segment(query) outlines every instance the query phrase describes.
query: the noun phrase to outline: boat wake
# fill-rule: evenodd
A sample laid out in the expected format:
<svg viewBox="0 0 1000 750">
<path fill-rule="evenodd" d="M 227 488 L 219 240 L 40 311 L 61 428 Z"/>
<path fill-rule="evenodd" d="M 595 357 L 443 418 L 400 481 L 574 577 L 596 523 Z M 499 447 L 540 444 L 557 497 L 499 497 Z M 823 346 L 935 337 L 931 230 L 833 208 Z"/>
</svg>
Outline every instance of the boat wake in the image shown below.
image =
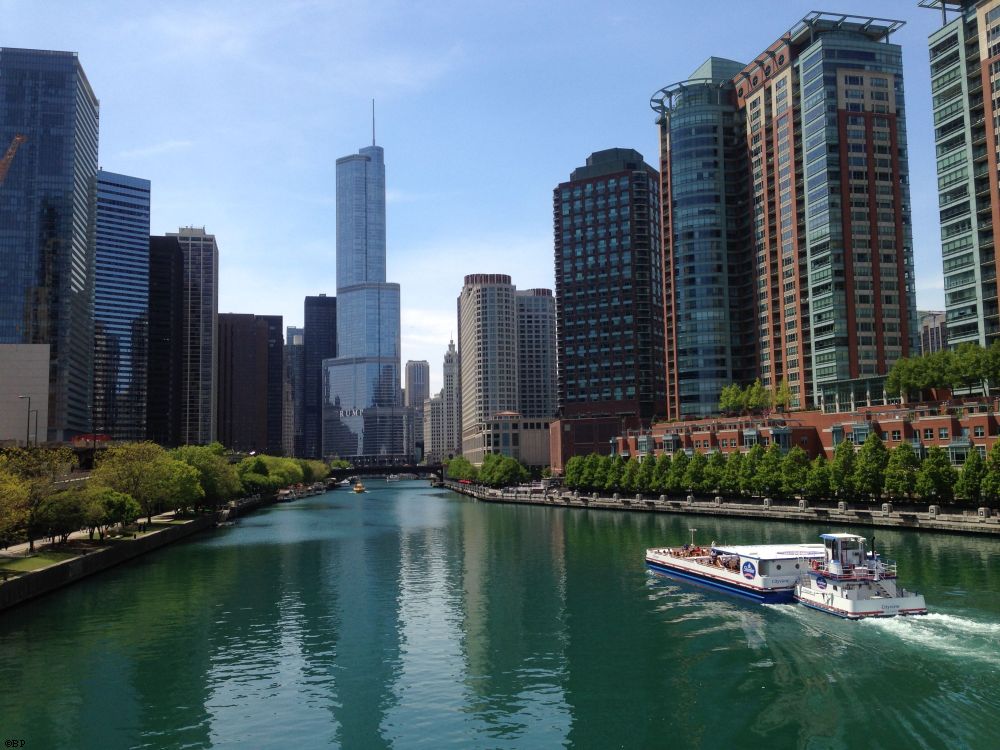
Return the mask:
<svg viewBox="0 0 1000 750">
<path fill-rule="evenodd" d="M 948 614 L 932 613 L 924 616 L 914 617 L 872 618 L 861 621 L 860 625 L 893 635 L 910 644 L 949 655 L 970 658 L 996 666 L 1000 666 L 1000 623 L 986 623 Z"/>
</svg>

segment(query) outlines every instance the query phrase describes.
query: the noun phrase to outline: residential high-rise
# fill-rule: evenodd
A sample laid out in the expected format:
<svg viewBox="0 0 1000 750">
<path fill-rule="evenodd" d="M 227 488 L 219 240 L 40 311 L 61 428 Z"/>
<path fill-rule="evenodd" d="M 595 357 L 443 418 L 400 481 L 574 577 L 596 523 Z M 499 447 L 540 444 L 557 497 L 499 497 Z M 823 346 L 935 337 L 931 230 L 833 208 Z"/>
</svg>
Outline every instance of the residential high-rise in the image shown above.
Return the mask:
<svg viewBox="0 0 1000 750">
<path fill-rule="evenodd" d="M 97 172 L 99 104 L 75 53 L 0 47 L 0 153 L 17 146 L 0 189 L 0 344 L 47 345 L 49 353 L 47 425 L 40 425 L 41 440 L 64 440 L 92 429 L 94 257 L 95 251 L 95 179 Z"/>
<path fill-rule="evenodd" d="M 947 333 L 948 345 L 972 342 L 987 347 L 1000 338 L 1000 310 L 997 292 L 998 251 L 994 229 L 1000 222 L 1000 184 L 998 180 L 1000 145 L 996 136 L 996 121 L 1000 113 L 1000 82 L 995 74 L 1000 63 L 1000 47 L 995 40 L 1000 31 L 1000 0 L 921 0 L 919 6 L 941 10 L 942 27 L 929 36 L 932 101 L 937 162 Z M 948 11 L 957 11 L 949 21 Z"/>
<path fill-rule="evenodd" d="M 726 381 L 745 382 L 756 376 L 770 390 L 789 388 L 792 408 L 861 402 L 882 396 L 884 378 L 893 363 L 916 347 L 916 318 L 901 50 L 888 40 L 901 21 L 812 12 L 733 76 L 733 62 L 712 58 L 687 81 L 660 90 L 651 101 L 659 116 L 663 164 L 664 258 L 668 329 L 669 415 L 674 418 L 709 413 Z"/>
<path fill-rule="evenodd" d="M 454 341 L 450 340 L 443 362 L 442 416 L 443 422 L 443 445 L 441 449 L 441 458 L 448 458 L 461 454 L 461 385 L 459 357 Z"/>
<path fill-rule="evenodd" d="M 166 236 L 176 238 L 182 249 L 184 279 L 182 305 L 182 359 L 181 443 L 195 445 L 212 443 L 216 438 L 217 397 L 218 387 L 218 274 L 219 254 L 215 236 L 205 232 L 204 228 L 186 227 Z"/>
<path fill-rule="evenodd" d="M 409 360 L 405 366 L 404 406 L 408 409 L 408 416 L 412 437 L 407 451 L 418 460 L 422 458 L 425 450 L 424 439 L 424 405 L 429 396 L 429 364 L 426 360 L 417 361 Z"/>
<path fill-rule="evenodd" d="M 218 315 L 219 349 L 218 440 L 229 449 L 241 452 L 257 452 L 280 456 L 283 450 L 283 423 L 284 357 L 281 316 L 262 316 L 228 313 Z"/>
<path fill-rule="evenodd" d="M 337 159 L 337 357 L 324 361 L 323 452 L 360 461 L 382 462 L 406 459 L 404 410 L 400 402 L 400 285 L 386 282 L 385 172 L 383 149 L 373 144 L 352 155 Z"/>
<path fill-rule="evenodd" d="M 324 361 L 337 356 L 337 299 L 323 294 L 316 296 L 306 296 L 304 303 L 303 374 L 302 424 L 303 444 L 302 455 L 309 458 L 321 458 L 324 454 L 322 443 L 323 423 Z"/>
<path fill-rule="evenodd" d="M 753 315 L 754 273 L 747 206 L 746 146 L 732 80 L 744 67 L 743 63 L 712 57 L 694 71 L 688 79 L 659 90 L 652 100 L 660 129 L 660 189 L 663 196 L 662 208 L 664 311 L 664 335 L 667 360 L 666 391 L 666 417 L 673 419 L 717 413 L 721 389 L 733 383 L 751 382 L 756 376 L 755 320 Z"/>
<path fill-rule="evenodd" d="M 662 257 L 660 250 L 660 206 L 658 173 L 633 149 L 615 148 L 593 153 L 553 192 L 559 400 L 560 425 L 553 430 L 552 465 L 560 468 L 565 459 L 577 453 L 608 452 L 610 440 L 624 430 L 639 428 L 664 413 L 665 389 Z"/>
<path fill-rule="evenodd" d="M 946 313 L 942 311 L 918 311 L 918 317 L 920 325 L 920 354 L 924 355 L 933 353 L 948 348 L 948 331 L 946 321 Z"/>
<path fill-rule="evenodd" d="M 557 413 L 558 395 L 555 301 L 551 289 L 531 289 L 515 291 L 517 337 L 518 410 L 522 417 L 529 418 L 554 419 Z"/>
<path fill-rule="evenodd" d="M 149 241 L 149 309 L 147 375 L 146 438 L 163 446 L 173 447 L 181 444 L 182 385 L 183 375 L 183 340 L 184 280 L 183 253 L 176 236 L 150 236 Z"/>
<path fill-rule="evenodd" d="M 286 454 L 301 457 L 305 456 L 304 427 L 305 365 L 304 327 L 287 326 L 286 330 L 285 343 L 286 375 L 289 391 L 286 407 L 288 412 L 285 416 L 291 433 L 290 446 L 286 450 Z M 319 367 L 316 372 L 321 375 Z"/>
<path fill-rule="evenodd" d="M 94 316 L 93 429 L 95 433 L 109 434 L 115 440 L 139 441 L 146 438 L 147 365 L 148 347 L 150 224 L 150 181 L 100 170 L 97 174 L 96 244 Z"/>
</svg>

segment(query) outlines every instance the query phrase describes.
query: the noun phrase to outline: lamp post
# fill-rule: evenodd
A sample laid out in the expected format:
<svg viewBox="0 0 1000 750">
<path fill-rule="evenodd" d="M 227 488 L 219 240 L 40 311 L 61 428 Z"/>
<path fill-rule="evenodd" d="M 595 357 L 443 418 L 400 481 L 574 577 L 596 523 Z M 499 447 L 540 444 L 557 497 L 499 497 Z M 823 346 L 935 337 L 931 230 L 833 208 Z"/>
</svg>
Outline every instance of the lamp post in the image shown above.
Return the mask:
<svg viewBox="0 0 1000 750">
<path fill-rule="evenodd" d="M 26 437 L 25 446 L 26 448 L 30 447 L 30 435 L 31 413 L 31 396 L 21 395 L 17 399 L 22 400 L 27 399 L 27 405 L 28 409 L 27 413 L 26 430 Z"/>
<path fill-rule="evenodd" d="M 39 409 L 36 408 L 29 411 L 29 418 L 32 413 L 34 414 L 34 433 L 33 431 L 34 439 L 34 444 L 37 448 L 38 439 L 37 441 L 38 417 Z"/>
</svg>

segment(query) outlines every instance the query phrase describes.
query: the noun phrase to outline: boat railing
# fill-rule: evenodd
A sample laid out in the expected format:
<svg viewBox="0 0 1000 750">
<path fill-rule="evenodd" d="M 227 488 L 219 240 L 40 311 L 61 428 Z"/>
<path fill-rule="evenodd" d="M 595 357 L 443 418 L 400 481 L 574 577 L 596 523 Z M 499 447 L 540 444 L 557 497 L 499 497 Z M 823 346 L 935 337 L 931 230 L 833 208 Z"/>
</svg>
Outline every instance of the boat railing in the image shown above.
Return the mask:
<svg viewBox="0 0 1000 750">
<path fill-rule="evenodd" d="M 826 577 L 843 581 L 857 580 L 861 581 L 889 577 L 896 577 L 896 562 L 879 560 L 874 567 L 863 565 L 845 568 L 838 572 L 831 571 L 825 562 L 813 561 L 811 565 L 812 570 Z"/>
</svg>

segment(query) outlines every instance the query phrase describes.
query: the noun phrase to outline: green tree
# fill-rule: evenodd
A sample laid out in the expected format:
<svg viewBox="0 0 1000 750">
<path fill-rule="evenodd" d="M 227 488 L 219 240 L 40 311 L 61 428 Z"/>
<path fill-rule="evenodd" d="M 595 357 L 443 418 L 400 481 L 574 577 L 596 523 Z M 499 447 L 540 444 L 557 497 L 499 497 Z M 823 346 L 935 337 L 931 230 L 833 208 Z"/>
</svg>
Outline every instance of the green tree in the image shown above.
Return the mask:
<svg viewBox="0 0 1000 750">
<path fill-rule="evenodd" d="M 567 487 L 574 490 L 580 489 L 582 485 L 582 477 L 584 458 L 577 455 L 568 459 L 564 468 L 564 482 Z"/>
<path fill-rule="evenodd" d="M 604 485 L 600 488 L 607 492 L 615 492 L 622 488 L 622 483 L 625 467 L 625 462 L 621 455 L 617 454 L 612 456 L 606 470 L 605 474 Z"/>
<path fill-rule="evenodd" d="M 720 451 L 715 451 L 709 457 L 705 468 L 704 485 L 706 492 L 716 492 L 721 491 L 723 480 L 727 465 L 727 458 L 726 454 Z"/>
<path fill-rule="evenodd" d="M 729 497 L 739 497 L 742 493 L 740 481 L 744 456 L 741 452 L 737 451 L 730 454 L 726 461 L 725 470 L 721 478 L 720 491 L 725 495 Z"/>
<path fill-rule="evenodd" d="M 759 466 L 765 452 L 763 447 L 760 443 L 756 443 L 751 448 L 744 456 L 740 470 L 740 490 L 743 495 L 749 496 L 754 494 L 756 490 L 756 477 Z"/>
<path fill-rule="evenodd" d="M 960 343 L 953 353 L 951 376 L 951 386 L 955 388 L 982 388 L 986 394 L 987 366 L 987 350 L 977 344 L 970 342 Z"/>
<path fill-rule="evenodd" d="M 666 493 L 668 489 L 671 464 L 671 455 L 665 452 L 657 458 L 651 490 L 660 493 Z"/>
<path fill-rule="evenodd" d="M 805 494 L 810 467 L 810 463 L 806 452 L 799 446 L 795 446 L 783 457 L 781 469 L 782 494 L 786 497 L 792 497 L 799 494 Z"/>
<path fill-rule="evenodd" d="M 745 402 L 747 410 L 751 412 L 759 412 L 771 407 L 772 403 L 772 399 L 770 391 L 764 388 L 759 379 L 758 379 L 746 389 Z"/>
<path fill-rule="evenodd" d="M 53 491 L 55 480 L 69 472 L 73 467 L 75 458 L 71 449 L 67 447 L 51 448 L 36 448 L 31 449 L 11 448 L 0 453 L 0 471 L 15 476 L 27 492 L 27 499 L 20 507 L 23 514 L 23 527 L 29 543 L 29 551 L 34 551 L 34 541 L 43 531 L 40 525 L 40 513 L 42 505 Z"/>
<path fill-rule="evenodd" d="M 853 497 L 854 493 L 853 481 L 854 477 L 855 453 L 854 443 L 843 439 L 837 446 L 834 452 L 834 456 L 831 466 L 831 489 L 834 495 L 840 498 L 848 498 Z"/>
<path fill-rule="evenodd" d="M 704 453 L 696 451 L 687 463 L 682 478 L 683 489 L 690 489 L 696 493 L 700 493 L 704 492 L 705 482 L 705 473 L 708 460 Z"/>
<path fill-rule="evenodd" d="M 825 456 L 821 454 L 814 458 L 809 467 L 804 490 L 805 496 L 812 500 L 822 500 L 828 498 L 832 495 L 831 486 L 832 486 L 831 467 Z"/>
<path fill-rule="evenodd" d="M 669 473 L 667 479 L 667 491 L 671 494 L 678 494 L 689 488 L 684 484 L 684 479 L 690 458 L 685 451 L 682 450 L 675 453 L 672 458 Z"/>
<path fill-rule="evenodd" d="M 986 475 L 986 464 L 974 446 L 969 452 L 960 472 L 958 480 L 955 486 L 955 494 L 969 504 L 977 507 L 981 501 L 983 480 Z"/>
<path fill-rule="evenodd" d="M 166 506 L 178 513 L 186 513 L 196 508 L 205 495 L 204 491 L 200 484 L 198 470 L 184 462 L 174 459 L 167 459 L 166 472 L 167 488 L 165 502 Z"/>
<path fill-rule="evenodd" d="M 5 548 L 17 540 L 25 532 L 28 520 L 29 490 L 26 482 L 8 471 L 0 471 L 0 547 Z"/>
<path fill-rule="evenodd" d="M 116 444 L 103 451 L 92 474 L 93 481 L 130 496 L 139 503 L 149 523 L 153 513 L 167 507 L 183 507 L 204 493 L 199 485 L 197 471 L 183 462 L 172 459 L 162 447 L 150 442 Z"/>
<path fill-rule="evenodd" d="M 929 450 L 918 471 L 916 481 L 916 492 L 926 501 L 952 502 L 954 493 L 954 486 L 957 480 L 957 473 L 951 465 L 948 455 L 943 449 L 937 446 L 932 446 Z"/>
<path fill-rule="evenodd" d="M 631 456 L 625 465 L 622 476 L 621 485 L 621 489 L 625 492 L 632 494 L 638 492 L 638 484 L 640 468 L 640 462 L 635 456 Z"/>
<path fill-rule="evenodd" d="M 910 444 L 905 442 L 899 444 L 892 450 L 886 467 L 884 489 L 889 498 L 899 500 L 911 498 L 916 488 L 916 478 L 920 463 L 918 456 Z"/>
<path fill-rule="evenodd" d="M 656 458 L 653 454 L 649 453 L 644 456 L 641 464 L 636 483 L 636 491 L 643 494 L 650 493 L 654 488 L 654 479 L 657 462 Z"/>
<path fill-rule="evenodd" d="M 787 378 L 783 377 L 774 394 L 773 400 L 775 408 L 781 411 L 786 411 L 791 408 L 793 401 L 793 395 Z"/>
<path fill-rule="evenodd" d="M 746 395 L 743 389 L 737 384 L 731 384 L 723 387 L 720 394 L 719 409 L 721 413 L 740 413 L 746 410 Z"/>
<path fill-rule="evenodd" d="M 991 507 L 997 507 L 1000 503 L 1000 439 L 992 446 L 987 456 L 985 472 L 981 485 L 981 494 L 983 501 Z"/>
<path fill-rule="evenodd" d="M 475 481 L 477 473 L 475 467 L 463 456 L 455 456 L 445 463 L 445 474 L 447 478 L 456 481 L 464 480 L 471 481 Z"/>
<path fill-rule="evenodd" d="M 753 485 L 755 492 L 772 497 L 782 497 L 782 472 L 783 454 L 778 444 L 772 442 L 759 462 L 754 478 Z"/>
<path fill-rule="evenodd" d="M 45 535 L 54 538 L 58 537 L 65 544 L 70 534 L 84 527 L 84 509 L 81 494 L 76 488 L 54 491 L 45 497 L 40 506 L 38 514 L 38 523 Z"/>
<path fill-rule="evenodd" d="M 242 488 L 238 471 L 224 456 L 224 450 L 220 444 L 216 443 L 208 446 L 185 446 L 170 451 L 170 456 L 194 468 L 198 473 L 198 480 L 203 491 L 206 504 L 214 510 L 238 495 Z M 324 466 L 322 462 L 313 462 Z"/>
<path fill-rule="evenodd" d="M 856 457 L 853 471 L 852 482 L 855 492 L 862 496 L 878 501 L 882 494 L 887 466 L 889 461 L 889 454 L 878 434 L 872 430 L 867 437 Z"/>
</svg>

